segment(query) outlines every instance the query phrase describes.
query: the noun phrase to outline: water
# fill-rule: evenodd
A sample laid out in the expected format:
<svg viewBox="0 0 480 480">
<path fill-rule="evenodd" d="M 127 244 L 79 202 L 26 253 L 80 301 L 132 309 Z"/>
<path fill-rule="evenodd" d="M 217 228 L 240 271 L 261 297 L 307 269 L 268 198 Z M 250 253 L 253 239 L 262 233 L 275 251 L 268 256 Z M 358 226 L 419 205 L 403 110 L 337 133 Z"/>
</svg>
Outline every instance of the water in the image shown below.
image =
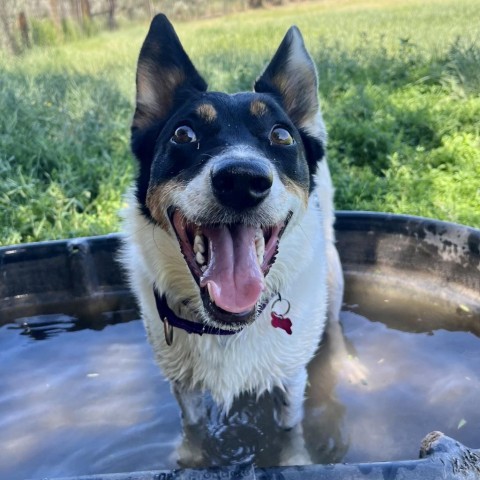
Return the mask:
<svg viewBox="0 0 480 480">
<path fill-rule="evenodd" d="M 89 316 L 58 314 L 23 318 L 0 327 L 0 477 L 8 480 L 170 468 L 177 467 L 175 451 L 181 440 L 181 428 L 178 407 L 155 363 L 142 326 L 133 310 Z M 314 462 L 360 462 L 417 458 L 420 442 L 429 431 L 439 430 L 471 447 L 480 448 L 480 346 L 479 319 L 461 305 L 437 305 L 429 299 L 413 301 L 414 292 L 402 291 L 400 295 L 381 286 L 356 287 L 347 293 L 342 319 L 353 366 L 361 365 L 364 376 L 358 382 L 338 373 L 330 364 L 328 341 L 310 365 L 310 380 L 304 425 L 308 451 Z M 186 448 L 201 446 L 210 464 L 220 465 L 232 462 L 254 461 L 260 465 L 276 465 L 286 436 L 275 427 L 271 414 L 272 400 L 266 396 L 257 404 L 253 398 L 241 398 L 228 420 L 220 420 L 213 406 L 211 412 L 211 422 L 187 433 Z"/>
</svg>

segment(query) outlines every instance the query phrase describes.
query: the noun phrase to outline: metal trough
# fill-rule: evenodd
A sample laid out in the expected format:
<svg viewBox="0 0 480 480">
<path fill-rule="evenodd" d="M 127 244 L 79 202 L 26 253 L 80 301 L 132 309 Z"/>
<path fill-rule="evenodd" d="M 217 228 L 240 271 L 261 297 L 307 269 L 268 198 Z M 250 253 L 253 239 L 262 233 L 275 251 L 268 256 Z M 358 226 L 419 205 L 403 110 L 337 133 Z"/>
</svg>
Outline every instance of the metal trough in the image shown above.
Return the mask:
<svg viewBox="0 0 480 480">
<path fill-rule="evenodd" d="M 385 214 L 354 212 L 338 212 L 336 228 L 338 244 L 347 282 L 351 285 L 379 277 L 396 286 L 418 284 L 419 295 L 431 294 L 440 301 L 450 302 L 454 300 L 473 314 L 475 333 L 480 336 L 480 230 L 423 218 Z M 78 307 L 97 309 L 99 303 L 113 310 L 131 307 L 133 302 L 121 270 L 113 258 L 120 244 L 120 235 L 103 236 L 5 247 L 0 249 L 0 317 L 3 324 L 23 316 L 54 313 L 59 305 L 69 305 L 73 314 Z M 432 432 L 426 436 L 419 448 L 419 459 L 391 462 L 356 464 L 315 465 L 299 467 L 257 468 L 253 466 L 217 467 L 208 469 L 123 473 L 74 477 L 79 480 L 259 479 L 387 479 L 463 479 L 480 479 L 480 450 L 471 449 L 438 432 Z"/>
</svg>

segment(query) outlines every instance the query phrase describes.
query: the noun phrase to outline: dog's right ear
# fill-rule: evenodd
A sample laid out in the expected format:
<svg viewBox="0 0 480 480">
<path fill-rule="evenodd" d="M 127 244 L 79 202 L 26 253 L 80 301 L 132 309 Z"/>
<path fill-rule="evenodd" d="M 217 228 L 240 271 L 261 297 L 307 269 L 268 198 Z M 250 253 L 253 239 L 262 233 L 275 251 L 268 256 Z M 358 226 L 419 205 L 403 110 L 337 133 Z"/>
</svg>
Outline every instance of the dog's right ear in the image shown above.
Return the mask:
<svg viewBox="0 0 480 480">
<path fill-rule="evenodd" d="M 164 14 L 158 14 L 153 19 L 148 33 L 141 49 L 137 67 L 136 86 L 136 108 L 132 124 L 132 130 L 148 128 L 154 123 L 167 117 L 173 105 L 175 94 L 181 89 L 187 89 L 201 91 L 206 91 L 207 84 L 197 71 L 186 53 L 172 25 Z"/>
</svg>

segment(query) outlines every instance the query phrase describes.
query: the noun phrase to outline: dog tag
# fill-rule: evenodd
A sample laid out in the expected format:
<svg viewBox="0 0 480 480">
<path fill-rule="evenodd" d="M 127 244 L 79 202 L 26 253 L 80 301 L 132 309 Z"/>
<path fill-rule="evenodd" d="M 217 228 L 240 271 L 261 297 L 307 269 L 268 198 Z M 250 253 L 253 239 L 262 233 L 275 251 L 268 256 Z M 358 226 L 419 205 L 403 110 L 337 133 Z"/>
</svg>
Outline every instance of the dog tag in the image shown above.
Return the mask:
<svg viewBox="0 0 480 480">
<path fill-rule="evenodd" d="M 290 303 L 286 300 L 282 299 L 281 295 L 279 293 L 277 299 L 273 303 L 271 309 L 271 323 L 274 328 L 279 328 L 284 330 L 287 334 L 292 335 L 292 322 L 289 318 L 285 316 L 289 312 L 290 308 Z M 281 302 L 286 302 L 286 309 L 284 313 L 278 313 L 274 311 L 274 307 Z"/>
<path fill-rule="evenodd" d="M 271 323 L 274 328 L 280 328 L 286 331 L 287 334 L 291 335 L 292 333 L 292 324 L 291 320 L 287 317 L 282 316 L 284 315 L 279 315 L 274 312 L 271 312 L 271 319 L 272 317 Z"/>
</svg>

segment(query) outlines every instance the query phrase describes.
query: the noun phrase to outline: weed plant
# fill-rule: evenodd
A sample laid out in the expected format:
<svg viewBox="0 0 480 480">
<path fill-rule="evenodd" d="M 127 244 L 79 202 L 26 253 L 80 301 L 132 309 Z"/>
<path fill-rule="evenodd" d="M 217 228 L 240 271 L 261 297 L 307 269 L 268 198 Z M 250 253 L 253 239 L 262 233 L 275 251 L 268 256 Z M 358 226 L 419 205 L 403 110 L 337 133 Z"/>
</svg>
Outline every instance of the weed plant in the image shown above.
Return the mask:
<svg viewBox="0 0 480 480">
<path fill-rule="evenodd" d="M 319 3 L 300 4 L 175 25 L 185 47 L 213 90 L 239 91 L 251 88 L 253 81 L 273 53 L 287 28 L 294 23 L 300 27 L 319 69 L 320 96 L 329 134 L 328 156 L 336 187 L 336 204 L 339 209 L 384 211 L 426 216 L 480 227 L 480 29 L 477 0 L 368 0 L 326 0 Z M 122 197 L 135 174 L 135 163 L 129 152 L 129 126 L 133 111 L 136 57 L 148 26 L 141 24 L 91 38 L 41 49 L 37 48 L 19 58 L 0 57 L 0 243 L 7 244 L 105 233 L 118 230 L 118 211 L 123 202 Z"/>
</svg>

